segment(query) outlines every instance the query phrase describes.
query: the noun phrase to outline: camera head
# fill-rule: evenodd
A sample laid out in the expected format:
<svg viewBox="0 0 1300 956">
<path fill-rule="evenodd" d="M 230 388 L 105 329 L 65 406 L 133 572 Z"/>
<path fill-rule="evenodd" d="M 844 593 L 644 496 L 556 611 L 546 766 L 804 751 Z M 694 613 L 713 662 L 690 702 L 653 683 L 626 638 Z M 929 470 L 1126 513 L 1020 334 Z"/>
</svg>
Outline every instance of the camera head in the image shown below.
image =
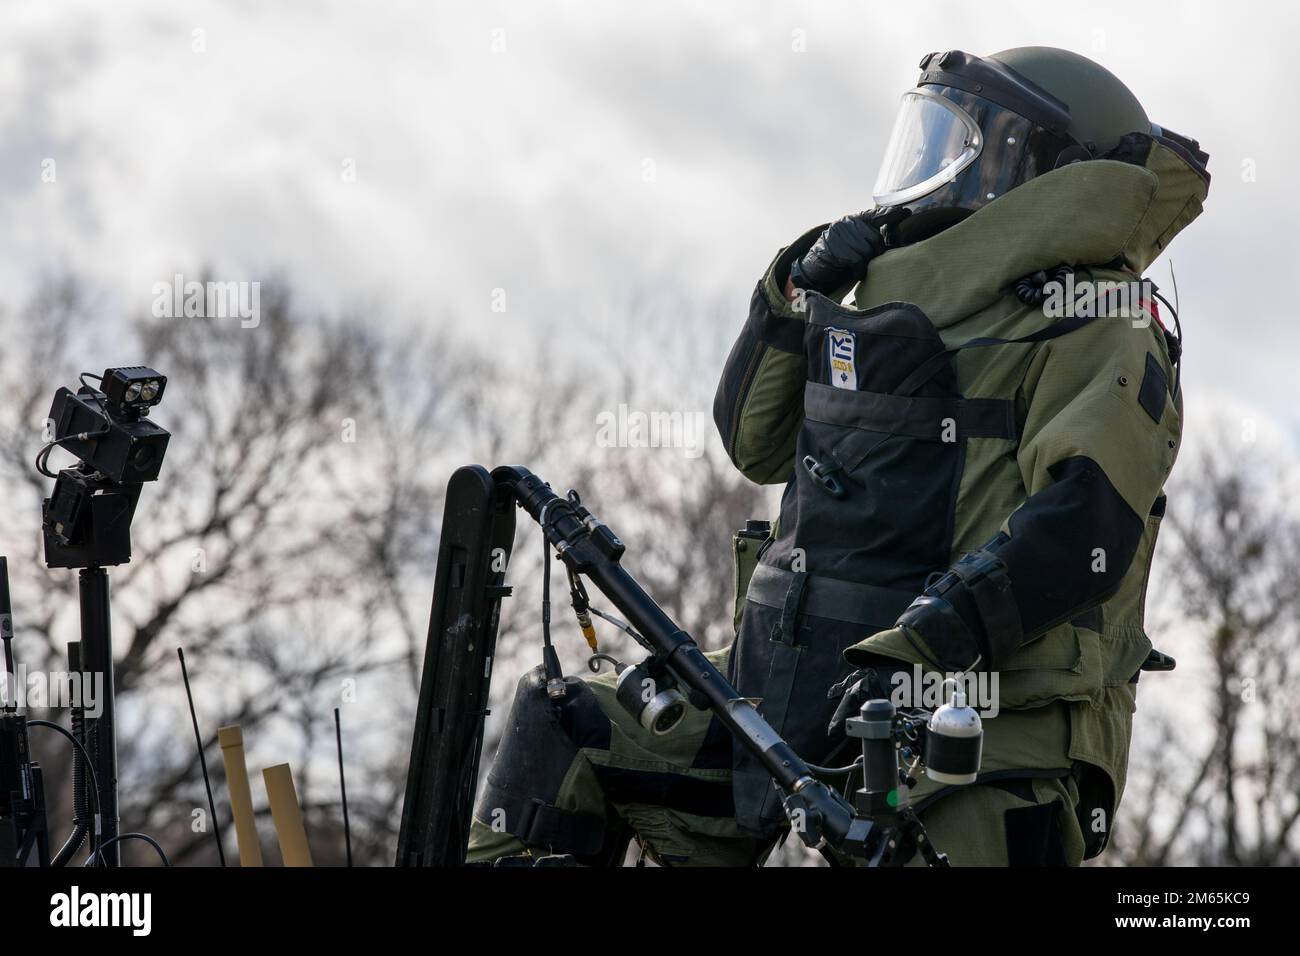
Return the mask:
<svg viewBox="0 0 1300 956">
<path fill-rule="evenodd" d="M 49 417 L 54 424 L 53 441 L 81 459 L 84 464 L 118 485 L 157 480 L 170 435 L 167 431 L 147 420 L 150 409 L 161 401 L 167 378 L 148 367 L 106 368 L 101 380 L 102 391 L 83 385 L 76 393 L 61 387 L 54 398 Z"/>
<path fill-rule="evenodd" d="M 54 434 L 37 459 L 38 470 L 56 482 L 43 510 L 46 562 L 49 567 L 72 568 L 105 567 L 130 561 L 130 525 L 142 485 L 158 478 L 170 433 L 148 420 L 149 410 L 160 402 L 167 378 L 148 367 L 106 368 L 97 390 L 84 383 L 88 375 L 82 375 L 82 386 L 76 392 L 60 387 L 49 412 Z M 47 455 L 58 445 L 81 459 L 76 465 L 53 474 L 44 466 Z"/>
</svg>

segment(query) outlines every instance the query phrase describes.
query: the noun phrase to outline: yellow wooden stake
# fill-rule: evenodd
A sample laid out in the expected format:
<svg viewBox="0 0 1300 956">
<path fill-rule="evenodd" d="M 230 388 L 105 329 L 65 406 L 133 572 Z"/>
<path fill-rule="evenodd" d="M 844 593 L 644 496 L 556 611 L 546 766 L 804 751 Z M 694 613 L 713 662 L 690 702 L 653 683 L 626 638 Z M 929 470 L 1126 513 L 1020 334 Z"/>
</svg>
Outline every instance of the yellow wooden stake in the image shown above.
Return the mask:
<svg viewBox="0 0 1300 956">
<path fill-rule="evenodd" d="M 236 725 L 218 728 L 218 740 L 221 748 L 230 795 L 231 808 L 236 832 L 240 863 L 242 867 L 263 867 L 262 854 L 253 812 L 250 784 L 246 764 L 241 727 Z"/>
<path fill-rule="evenodd" d="M 289 764 L 282 764 L 262 769 L 273 819 L 285 866 L 311 867 L 313 864 L 305 830 L 301 808 L 296 793 Z"/>
</svg>

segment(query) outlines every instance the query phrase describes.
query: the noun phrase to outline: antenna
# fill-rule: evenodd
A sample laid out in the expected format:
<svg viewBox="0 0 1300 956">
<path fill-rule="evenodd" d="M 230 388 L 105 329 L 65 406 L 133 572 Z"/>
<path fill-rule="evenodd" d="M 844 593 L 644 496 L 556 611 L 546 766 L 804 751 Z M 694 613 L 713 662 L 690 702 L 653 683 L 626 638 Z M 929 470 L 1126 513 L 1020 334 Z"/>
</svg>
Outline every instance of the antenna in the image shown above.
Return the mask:
<svg viewBox="0 0 1300 956">
<path fill-rule="evenodd" d="M 200 761 L 219 859 L 222 867 L 227 866 L 210 783 L 210 779 L 190 685 L 183 650 L 178 646 L 177 651 L 181 669 Z"/>
<path fill-rule="evenodd" d="M 16 676 L 11 643 L 13 634 L 9 582 L 7 568 L 7 557 L 0 556 L 0 639 L 3 643 L 3 651 L 6 680 L 5 691 L 13 691 L 13 699 L 4 700 L 3 710 L 7 712 L 16 712 L 17 708 Z"/>
<path fill-rule="evenodd" d="M 350 826 L 347 801 L 341 735 L 340 709 L 336 707 L 334 711 L 339 769 L 340 785 L 341 790 L 347 860 L 347 866 L 352 868 L 352 851 L 350 839 Z"/>
</svg>

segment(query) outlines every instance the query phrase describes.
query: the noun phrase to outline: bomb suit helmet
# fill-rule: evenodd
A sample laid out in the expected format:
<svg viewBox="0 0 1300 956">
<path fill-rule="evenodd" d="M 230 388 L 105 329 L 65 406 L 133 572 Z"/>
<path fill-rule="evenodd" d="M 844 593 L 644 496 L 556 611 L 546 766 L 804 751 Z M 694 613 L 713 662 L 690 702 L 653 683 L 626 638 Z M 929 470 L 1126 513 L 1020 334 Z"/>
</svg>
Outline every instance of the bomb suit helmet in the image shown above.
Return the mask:
<svg viewBox="0 0 1300 956">
<path fill-rule="evenodd" d="M 1046 47 L 1022 47 L 980 58 L 957 50 L 929 54 L 921 60 L 918 85 L 903 96 L 872 193 L 877 208 L 898 210 L 902 241 L 916 241 L 952 225 L 1025 182 L 1068 163 L 1101 158 L 1116 149 L 1126 134 L 1138 133 L 1165 138 L 1166 132 L 1151 124 L 1142 105 L 1126 85 L 1099 64 L 1069 51 Z M 1194 142 L 1169 133 L 1198 157 L 1202 168 L 1206 159 Z"/>
</svg>

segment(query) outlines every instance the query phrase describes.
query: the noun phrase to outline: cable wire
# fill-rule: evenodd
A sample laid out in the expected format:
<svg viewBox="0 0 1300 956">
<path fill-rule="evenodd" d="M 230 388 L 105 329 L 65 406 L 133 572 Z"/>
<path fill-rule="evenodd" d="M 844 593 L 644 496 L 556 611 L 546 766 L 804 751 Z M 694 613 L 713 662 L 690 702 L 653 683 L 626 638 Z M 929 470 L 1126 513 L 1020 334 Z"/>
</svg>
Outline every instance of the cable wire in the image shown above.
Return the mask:
<svg viewBox="0 0 1300 956">
<path fill-rule="evenodd" d="M 69 731 L 57 724 L 46 720 L 27 720 L 27 727 L 43 727 L 53 730 L 67 738 L 80 753 L 91 779 L 91 792 L 94 796 L 94 824 L 92 832 L 92 851 L 86 863 L 95 858 L 101 848 L 101 814 L 100 793 L 97 776 L 89 753 L 85 746 Z"/>
<path fill-rule="evenodd" d="M 131 839 L 136 839 L 147 843 L 154 848 L 161 859 L 164 866 L 169 868 L 172 866 L 165 852 L 155 839 L 143 833 L 135 832 L 128 832 L 116 836 L 104 842 L 84 865 L 89 867 L 98 854 L 114 844 Z"/>
</svg>

